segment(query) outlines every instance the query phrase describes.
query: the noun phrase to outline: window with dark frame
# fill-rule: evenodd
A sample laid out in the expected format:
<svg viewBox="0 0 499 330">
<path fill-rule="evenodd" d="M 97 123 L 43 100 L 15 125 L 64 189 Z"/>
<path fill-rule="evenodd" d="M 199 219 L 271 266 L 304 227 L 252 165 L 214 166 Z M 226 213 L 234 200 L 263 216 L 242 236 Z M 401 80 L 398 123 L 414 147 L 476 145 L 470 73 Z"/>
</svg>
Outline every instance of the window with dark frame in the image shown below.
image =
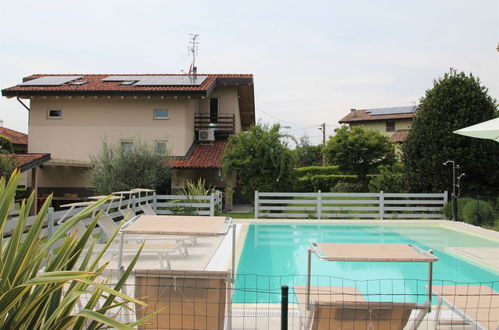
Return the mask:
<svg viewBox="0 0 499 330">
<path fill-rule="evenodd" d="M 386 132 L 394 132 L 395 130 L 395 121 L 386 121 Z"/>
<path fill-rule="evenodd" d="M 131 141 L 121 141 L 121 147 L 123 151 L 123 152 L 127 153 L 132 151 L 133 149 L 133 142 Z"/>
<path fill-rule="evenodd" d="M 162 120 L 169 119 L 169 110 L 165 109 L 154 109 L 153 119 L 158 120 Z"/>
<path fill-rule="evenodd" d="M 62 110 L 58 109 L 49 109 L 48 112 L 48 118 L 51 119 L 62 119 Z"/>
<path fill-rule="evenodd" d="M 157 140 L 159 141 L 155 141 L 155 149 L 157 154 L 165 155 L 167 151 L 167 141 L 165 140 Z"/>
</svg>

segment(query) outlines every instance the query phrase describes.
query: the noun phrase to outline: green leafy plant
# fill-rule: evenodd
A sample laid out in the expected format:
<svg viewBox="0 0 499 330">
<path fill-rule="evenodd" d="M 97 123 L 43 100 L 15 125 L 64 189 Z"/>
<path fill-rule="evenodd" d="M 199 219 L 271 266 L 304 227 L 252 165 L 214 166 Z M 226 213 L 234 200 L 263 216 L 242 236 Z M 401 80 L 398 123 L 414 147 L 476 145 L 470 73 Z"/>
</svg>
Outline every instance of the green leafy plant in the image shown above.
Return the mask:
<svg viewBox="0 0 499 330">
<path fill-rule="evenodd" d="M 207 186 L 204 178 L 197 178 L 199 179 L 195 182 L 186 179 L 186 187 L 180 190 L 179 189 L 179 194 L 187 197 L 188 203 L 204 203 L 205 200 L 196 199 L 195 196 L 208 196 L 216 190 L 211 185 Z M 177 206 L 169 208 L 171 212 L 176 215 L 181 215 L 185 216 L 196 215 L 201 208 L 193 206 Z M 187 200 L 176 200 L 172 203 L 185 203 Z"/>
<path fill-rule="evenodd" d="M 4 136 L 0 135 L 0 153 L 5 154 L 10 154 L 14 153 L 14 149 L 10 139 Z"/>
<path fill-rule="evenodd" d="M 464 221 L 471 224 L 480 226 L 483 225 L 489 225 L 494 224 L 495 220 L 495 213 L 493 208 L 490 203 L 485 201 L 473 200 L 466 203 L 462 212 L 463 217 Z"/>
<path fill-rule="evenodd" d="M 296 156 L 282 140 L 284 136 L 280 131 L 280 125 L 277 124 L 270 127 L 267 125 L 257 125 L 253 126 L 247 131 L 240 132 L 236 135 L 230 137 L 222 158 L 224 177 L 229 178 L 236 172 L 238 180 L 242 187 L 242 193 L 246 198 L 253 199 L 255 190 L 268 192 L 283 191 L 291 191 L 296 181 L 296 175 L 294 170 L 296 163 Z"/>
<path fill-rule="evenodd" d="M 378 192 L 382 191 L 390 193 L 402 193 L 407 192 L 407 188 L 405 178 L 403 174 L 403 165 L 399 163 L 392 166 L 384 166 L 380 167 L 380 172 L 378 175 L 374 175 L 369 182 L 368 186 L 370 192 Z"/>
<path fill-rule="evenodd" d="M 336 130 L 336 135 L 331 137 L 326 146 L 326 154 L 330 162 L 339 165 L 341 172 L 357 175 L 366 192 L 368 185 L 368 175 L 378 173 L 378 168 L 382 165 L 390 165 L 394 164 L 396 160 L 394 144 L 387 137 L 376 131 L 363 129 L 362 127 L 352 127 L 344 126 Z"/>
<path fill-rule="evenodd" d="M 496 100 L 489 95 L 487 89 L 476 76 L 451 69 L 448 73 L 434 81 L 433 87 L 427 90 L 419 105 L 409 134 L 402 146 L 407 183 L 411 192 L 439 192 L 452 190 L 452 166 L 445 166 L 441 164 L 447 160 L 455 160 L 466 174 L 466 178 L 461 183 L 460 189 L 463 194 L 474 192 L 495 195 L 499 192 L 499 172 L 496 167 L 499 162 L 499 149 L 496 142 L 489 140 L 472 138 L 454 134 L 455 130 L 495 118 L 499 115 Z"/>
<path fill-rule="evenodd" d="M 0 153 L 0 176 L 7 177 L 12 173 L 17 166 L 15 159 L 13 154 L 4 154 Z"/>
<path fill-rule="evenodd" d="M 143 188 L 156 189 L 166 182 L 170 177 L 171 172 L 168 163 L 169 155 L 162 154 L 158 154 L 152 146 L 146 143 L 139 141 L 134 141 L 132 148 L 127 149 L 118 144 L 110 144 L 104 141 L 100 153 L 91 156 L 93 167 L 89 172 L 90 178 L 98 194 L 108 194 L 114 191 L 128 190 L 139 187 Z"/>
<path fill-rule="evenodd" d="M 146 305 L 139 300 L 127 296 L 120 292 L 135 264 L 140 254 L 141 248 L 121 277 L 112 288 L 99 280 L 108 263 L 101 264 L 101 259 L 112 240 L 108 241 L 107 246 L 101 252 L 94 254 L 92 250 L 95 243 L 92 239 L 92 231 L 96 225 L 99 215 L 93 218 L 85 233 L 78 239 L 73 235 L 67 235 L 68 231 L 78 222 L 91 216 L 96 209 L 108 200 L 102 200 L 86 208 L 60 225 L 51 237 L 42 238 L 42 230 L 45 223 L 48 209 L 51 202 L 51 195 L 45 202 L 31 225 L 26 222 L 35 197 L 33 192 L 27 200 L 22 201 L 16 227 L 7 239 L 4 231 L 9 210 L 14 201 L 15 191 L 21 176 L 16 169 L 8 181 L 4 178 L 0 178 L 0 231 L 3 237 L 0 246 L 1 257 L 0 268 L 0 329 L 61 329 L 65 328 L 80 329 L 95 329 L 104 326 L 122 329 L 130 329 L 145 322 L 151 315 L 135 322 L 124 324 L 105 314 L 111 310 L 124 308 L 130 303 Z M 55 248 L 56 243 L 61 243 L 59 247 Z"/>
</svg>

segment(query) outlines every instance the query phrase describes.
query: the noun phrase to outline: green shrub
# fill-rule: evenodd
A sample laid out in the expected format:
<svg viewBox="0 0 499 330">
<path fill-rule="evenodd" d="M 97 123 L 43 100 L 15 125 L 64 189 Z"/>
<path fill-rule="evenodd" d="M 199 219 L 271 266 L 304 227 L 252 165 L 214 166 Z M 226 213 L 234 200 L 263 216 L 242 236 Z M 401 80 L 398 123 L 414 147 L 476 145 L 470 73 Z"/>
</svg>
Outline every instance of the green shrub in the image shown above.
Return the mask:
<svg viewBox="0 0 499 330">
<path fill-rule="evenodd" d="M 356 175 L 340 175 L 332 174 L 330 175 L 315 175 L 311 177 L 310 181 L 313 187 L 314 191 L 320 190 L 325 192 L 330 191 L 340 182 L 345 183 L 358 183 L 358 179 Z"/>
<path fill-rule="evenodd" d="M 463 210 L 467 203 L 471 202 L 475 202 L 477 201 L 471 198 L 459 198 L 457 201 L 457 207 L 458 211 L 457 216 L 457 220 L 462 221 L 464 221 Z M 450 201 L 444 206 L 443 210 L 445 215 L 447 219 L 451 219 L 452 217 L 452 202 Z"/>
<path fill-rule="evenodd" d="M 358 182 L 340 182 L 334 186 L 331 190 L 332 192 L 341 193 L 357 193 L 364 192 L 364 187 L 362 183 Z"/>
<path fill-rule="evenodd" d="M 156 189 L 166 182 L 170 177 L 170 168 L 168 164 L 168 155 L 164 154 L 158 154 L 152 145 L 139 141 L 134 141 L 132 150 L 127 150 L 119 144 L 110 144 L 104 141 L 102 146 L 102 150 L 96 155 L 91 155 L 91 159 L 94 166 L 89 172 L 90 179 L 98 194 L 108 194 L 114 191 L 121 191 L 139 187 L 143 188 Z"/>
<path fill-rule="evenodd" d="M 14 170 L 17 166 L 15 159 L 13 154 L 1 154 L 0 152 L 0 176 L 7 177 L 9 177 Z"/>
<path fill-rule="evenodd" d="M 335 165 L 331 165 L 333 166 L 316 166 L 300 167 L 295 169 L 296 172 L 299 178 L 300 177 L 318 175 L 322 175 L 339 174 L 339 166 Z"/>
<path fill-rule="evenodd" d="M 0 153 L 5 154 L 10 154 L 14 153 L 13 145 L 12 145 L 11 141 L 7 137 L 0 135 Z"/>
<path fill-rule="evenodd" d="M 494 224 L 495 218 L 495 214 L 494 210 L 492 206 L 489 202 L 483 201 L 479 201 L 475 200 L 472 202 L 468 202 L 464 207 L 463 212 L 464 221 L 470 224 L 477 225 L 489 225 Z"/>
</svg>

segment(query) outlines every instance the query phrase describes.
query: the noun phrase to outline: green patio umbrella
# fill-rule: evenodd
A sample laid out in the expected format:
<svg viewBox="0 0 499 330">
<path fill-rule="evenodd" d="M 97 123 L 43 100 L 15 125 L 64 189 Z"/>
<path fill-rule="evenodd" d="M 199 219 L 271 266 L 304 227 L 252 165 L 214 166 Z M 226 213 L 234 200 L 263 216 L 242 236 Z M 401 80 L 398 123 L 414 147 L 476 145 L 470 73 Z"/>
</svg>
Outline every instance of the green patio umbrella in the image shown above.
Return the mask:
<svg viewBox="0 0 499 330">
<path fill-rule="evenodd" d="M 494 119 L 490 120 L 460 129 L 453 132 L 453 133 L 476 138 L 489 139 L 499 142 L 499 117 Z"/>
</svg>

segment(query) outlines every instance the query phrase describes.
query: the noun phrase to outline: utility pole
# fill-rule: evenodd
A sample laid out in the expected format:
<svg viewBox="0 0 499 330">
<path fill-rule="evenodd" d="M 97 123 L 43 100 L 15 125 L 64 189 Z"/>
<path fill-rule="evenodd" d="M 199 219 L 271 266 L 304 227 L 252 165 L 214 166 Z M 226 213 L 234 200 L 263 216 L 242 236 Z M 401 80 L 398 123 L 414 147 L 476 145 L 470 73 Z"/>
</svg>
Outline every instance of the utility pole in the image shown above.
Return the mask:
<svg viewBox="0 0 499 330">
<path fill-rule="evenodd" d="M 325 129 L 326 124 L 324 123 L 320 125 L 319 130 L 321 130 L 323 135 L 323 141 L 322 146 L 323 144 L 322 155 L 322 166 L 325 166 L 326 162 L 325 152 L 326 134 L 326 127 Z"/>
</svg>

